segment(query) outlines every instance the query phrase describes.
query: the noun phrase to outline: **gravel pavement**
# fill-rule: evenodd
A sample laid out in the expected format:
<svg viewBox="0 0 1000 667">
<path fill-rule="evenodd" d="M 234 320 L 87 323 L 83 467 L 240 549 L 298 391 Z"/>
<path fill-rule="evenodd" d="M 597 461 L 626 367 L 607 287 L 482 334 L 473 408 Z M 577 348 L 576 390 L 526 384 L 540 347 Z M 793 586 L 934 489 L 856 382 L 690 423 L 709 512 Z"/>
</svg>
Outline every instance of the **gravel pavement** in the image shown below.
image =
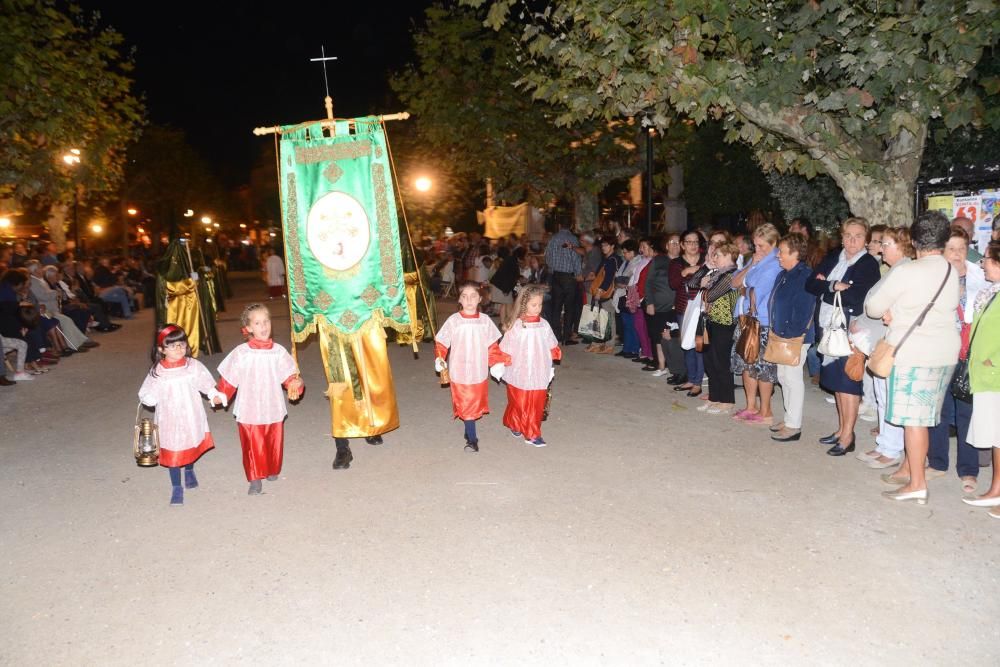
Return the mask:
<svg viewBox="0 0 1000 667">
<path fill-rule="evenodd" d="M 284 471 L 259 497 L 247 497 L 236 426 L 229 412 L 208 413 L 217 446 L 196 465 L 202 487 L 187 492 L 185 507 L 170 507 L 167 471 L 137 468 L 130 452 L 137 390 L 148 368 L 153 316 L 147 309 L 120 331 L 98 337 L 102 347 L 66 360 L 45 376 L 0 391 L 0 665 L 334 664 L 339 665 L 551 665 L 1000 664 L 999 522 L 960 502 L 961 490 L 954 472 L 931 482 L 927 507 L 885 501 L 878 475 L 850 456 L 829 458 L 815 438 L 833 430 L 835 414 L 818 389 L 808 389 L 804 438 L 793 444 L 773 444 L 766 429 L 696 412 L 697 399 L 676 398 L 664 382 L 620 359 L 568 349 L 556 376 L 552 415 L 542 428 L 549 447 L 535 449 L 510 436 L 500 423 L 505 401 L 503 387 L 490 383 L 492 413 L 479 422 L 481 453 L 464 453 L 461 425 L 451 420 L 449 393 L 437 384 L 428 343 L 415 360 L 410 348 L 390 347 L 402 424 L 379 448 L 353 440 L 354 462 L 348 471 L 332 471 L 333 445 L 317 344 L 299 348 L 307 395 L 289 410 Z M 265 289 L 257 280 L 235 277 L 236 296 L 220 316 L 220 336 L 227 351 L 240 342 L 238 312 Z M 284 302 L 271 302 L 276 340 L 288 345 L 288 316 Z M 859 447 L 870 448 L 869 423 L 859 423 Z M 224 355 L 203 358 L 212 372 Z"/>
</svg>

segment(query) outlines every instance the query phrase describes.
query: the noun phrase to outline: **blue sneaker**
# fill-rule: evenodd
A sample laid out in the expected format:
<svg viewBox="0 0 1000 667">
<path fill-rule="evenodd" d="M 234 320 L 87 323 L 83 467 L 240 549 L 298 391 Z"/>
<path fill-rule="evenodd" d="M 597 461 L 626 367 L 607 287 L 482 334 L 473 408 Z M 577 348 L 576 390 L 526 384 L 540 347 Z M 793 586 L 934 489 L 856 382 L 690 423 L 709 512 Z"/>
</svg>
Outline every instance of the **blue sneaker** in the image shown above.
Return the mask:
<svg viewBox="0 0 1000 667">
<path fill-rule="evenodd" d="M 513 437 L 518 438 L 523 438 L 523 434 L 512 429 L 510 431 Z"/>
<path fill-rule="evenodd" d="M 180 486 L 173 486 L 172 497 L 171 495 L 170 506 L 180 506 L 184 504 L 183 488 Z"/>
<path fill-rule="evenodd" d="M 546 443 L 540 436 L 531 440 L 525 438 L 525 443 L 532 445 L 536 447 L 546 447 Z"/>
<path fill-rule="evenodd" d="M 193 469 L 185 469 L 184 474 L 184 486 L 188 489 L 192 489 L 197 488 L 199 484 Z"/>
</svg>

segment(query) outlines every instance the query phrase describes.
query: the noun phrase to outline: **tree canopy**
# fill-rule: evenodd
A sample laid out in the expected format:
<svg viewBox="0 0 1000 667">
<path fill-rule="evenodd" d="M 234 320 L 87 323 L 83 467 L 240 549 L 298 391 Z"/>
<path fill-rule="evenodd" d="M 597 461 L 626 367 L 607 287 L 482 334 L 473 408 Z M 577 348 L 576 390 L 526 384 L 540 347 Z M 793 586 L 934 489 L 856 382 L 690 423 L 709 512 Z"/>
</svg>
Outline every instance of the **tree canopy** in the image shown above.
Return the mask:
<svg viewBox="0 0 1000 667">
<path fill-rule="evenodd" d="M 646 122 L 662 128 L 680 113 L 701 122 L 710 116 L 725 121 L 729 139 L 750 143 L 763 167 L 806 174 L 828 173 L 843 191 L 854 213 L 876 220 L 911 220 L 911 193 L 919 168 L 931 118 L 940 118 L 948 130 L 968 124 L 1000 126 L 1000 109 L 985 100 L 1000 88 L 998 77 L 978 75 L 974 69 L 985 49 L 994 45 L 1000 32 L 1000 6 L 993 0 L 950 2 L 943 0 L 808 0 L 804 3 L 779 0 L 564 0 L 536 13 L 522 0 L 494 0 L 489 7 L 489 25 L 520 30 L 527 56 L 543 66 L 525 72 L 520 81 L 537 97 L 560 107 L 557 123 L 642 116 Z M 464 0 L 477 7 L 486 0 Z"/>
<path fill-rule="evenodd" d="M 131 58 L 121 53 L 122 35 L 73 9 L 68 15 L 49 0 L 0 0 L 0 62 L 4 63 L 0 71 L 0 198 L 37 198 L 45 202 L 70 201 L 77 185 L 87 190 L 110 190 L 121 178 L 127 144 L 137 136 L 144 110 L 142 102 L 132 93 Z M 80 164 L 72 170 L 61 159 L 72 148 L 80 150 Z"/>
<path fill-rule="evenodd" d="M 496 32 L 483 27 L 485 12 L 460 7 L 447 9 L 437 6 L 426 11 L 426 25 L 414 35 L 418 63 L 393 78 L 393 87 L 416 118 L 422 140 L 441 154 L 448 155 L 456 169 L 481 180 L 493 179 L 497 200 L 519 201 L 528 200 L 541 205 L 557 198 L 589 198 L 596 223 L 596 192 L 609 181 L 638 172 L 641 167 L 641 156 L 636 147 L 638 128 L 620 120 L 612 124 L 603 119 L 586 119 L 556 126 L 557 108 L 547 101 L 535 100 L 514 85 L 526 72 L 515 30 L 507 28 Z"/>
</svg>

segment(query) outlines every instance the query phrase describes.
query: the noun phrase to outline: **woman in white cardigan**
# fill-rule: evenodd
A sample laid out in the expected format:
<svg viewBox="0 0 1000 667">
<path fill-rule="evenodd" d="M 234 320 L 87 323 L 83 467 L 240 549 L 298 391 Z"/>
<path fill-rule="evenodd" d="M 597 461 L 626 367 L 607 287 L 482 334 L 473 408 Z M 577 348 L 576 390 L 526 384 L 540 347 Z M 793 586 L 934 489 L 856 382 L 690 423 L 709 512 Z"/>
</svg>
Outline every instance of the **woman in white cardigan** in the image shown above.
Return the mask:
<svg viewBox="0 0 1000 667">
<path fill-rule="evenodd" d="M 887 498 L 900 501 L 912 500 L 925 505 L 928 497 L 925 475 L 925 464 L 929 443 L 928 428 L 939 423 L 942 404 L 959 354 L 960 340 L 956 324 L 956 314 L 959 303 L 959 277 L 942 254 L 950 235 L 950 221 L 939 212 L 931 211 L 920 215 L 911 227 L 911 240 L 918 259 L 895 269 L 869 293 L 865 307 L 869 316 L 882 318 L 888 326 L 886 341 L 896 347 L 895 362 L 889 376 L 886 421 L 904 428 L 904 442 L 909 475 L 902 487 L 884 494 Z M 918 323 L 920 316 L 933 301 L 922 322 Z"/>
</svg>

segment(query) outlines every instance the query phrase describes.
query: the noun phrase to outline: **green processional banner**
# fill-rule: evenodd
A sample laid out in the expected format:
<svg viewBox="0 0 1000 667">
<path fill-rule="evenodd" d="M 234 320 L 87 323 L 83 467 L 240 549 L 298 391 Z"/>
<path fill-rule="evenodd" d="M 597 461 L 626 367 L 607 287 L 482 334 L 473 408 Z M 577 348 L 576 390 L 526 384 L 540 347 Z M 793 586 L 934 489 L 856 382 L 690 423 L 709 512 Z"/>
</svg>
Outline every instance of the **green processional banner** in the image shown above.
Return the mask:
<svg viewBox="0 0 1000 667">
<path fill-rule="evenodd" d="M 320 123 L 283 128 L 280 144 L 280 182 L 284 219 L 284 235 L 293 340 L 300 343 L 319 328 L 341 337 L 358 334 L 367 323 L 408 332 L 410 321 L 406 298 L 393 184 L 384 133 L 378 118 L 368 117 L 334 123 L 333 136 L 326 136 Z"/>
</svg>

